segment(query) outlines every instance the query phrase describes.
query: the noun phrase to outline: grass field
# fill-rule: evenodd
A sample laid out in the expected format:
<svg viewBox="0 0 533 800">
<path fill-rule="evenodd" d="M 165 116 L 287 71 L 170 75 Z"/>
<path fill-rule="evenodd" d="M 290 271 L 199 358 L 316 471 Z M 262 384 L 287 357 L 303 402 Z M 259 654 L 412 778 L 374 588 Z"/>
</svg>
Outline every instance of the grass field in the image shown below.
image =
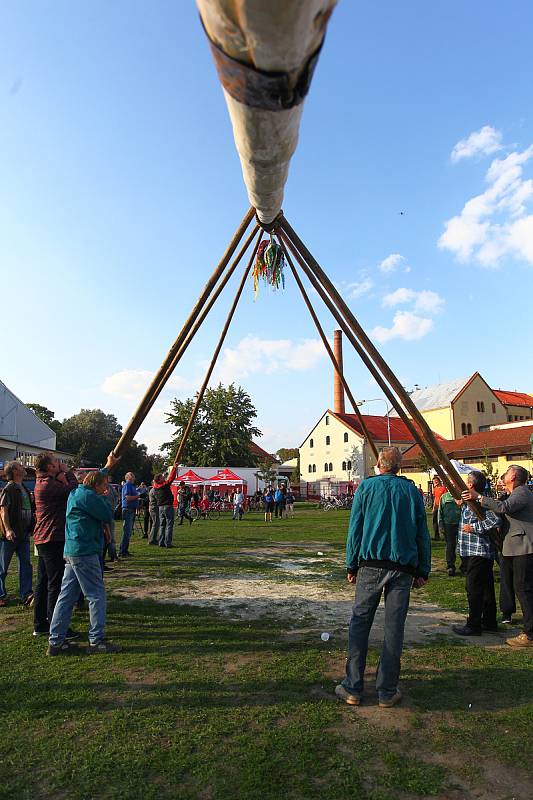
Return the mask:
<svg viewBox="0 0 533 800">
<path fill-rule="evenodd" d="M 257 580 L 300 585 L 303 599 L 312 581 L 338 590 L 344 586 L 343 549 L 348 513 L 299 509 L 296 519 L 264 525 L 259 514 L 248 514 L 240 524 L 224 519 L 175 528 L 175 549 L 162 551 L 135 536 L 132 542 L 133 557 L 106 575 L 109 592 L 108 635 L 124 648 L 118 655 L 87 657 L 83 655 L 53 659 L 45 657 L 46 642 L 32 638 L 31 613 L 14 603 L 0 612 L 2 683 L 0 703 L 4 745 L 0 753 L 0 798 L 70 800 L 93 798 L 196 798 L 200 800 L 349 798 L 368 800 L 423 797 L 530 800 L 532 776 L 533 668 L 531 654 L 500 645 L 482 647 L 444 637 L 404 651 L 402 679 L 405 703 L 388 711 L 380 709 L 370 682 L 363 706 L 352 709 L 335 700 L 332 689 L 343 672 L 346 638 L 335 636 L 325 644 L 311 627 L 302 636 L 290 636 L 290 624 L 272 610 L 255 619 L 220 613 L 212 608 L 121 597 L 117 593 L 164 584 L 170 599 L 172 589 L 215 579 L 247 578 L 252 595 Z M 444 608 L 465 611 L 463 582 L 444 576 L 442 543 L 434 548 L 435 573 L 421 597 Z M 283 547 L 284 558 L 300 563 L 310 554 L 324 551 L 329 557 L 308 572 L 281 576 L 274 559 L 257 559 L 257 552 Z M 75 613 L 73 625 L 86 634 L 87 613 Z M 376 669 L 377 651 L 370 650 L 369 673 Z M 7 590 L 16 593 L 14 563 Z"/>
</svg>

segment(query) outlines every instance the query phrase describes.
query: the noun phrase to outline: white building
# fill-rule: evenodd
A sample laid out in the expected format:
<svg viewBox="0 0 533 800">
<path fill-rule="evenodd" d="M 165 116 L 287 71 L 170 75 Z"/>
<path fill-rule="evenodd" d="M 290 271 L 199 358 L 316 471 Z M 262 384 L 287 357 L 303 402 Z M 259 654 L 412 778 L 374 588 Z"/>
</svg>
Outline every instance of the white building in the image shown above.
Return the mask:
<svg viewBox="0 0 533 800">
<path fill-rule="evenodd" d="M 32 466 L 37 455 L 42 452 L 55 451 L 56 447 L 56 433 L 38 417 L 0 381 L 0 465 L 10 460 L 18 460 L 27 466 Z"/>
</svg>

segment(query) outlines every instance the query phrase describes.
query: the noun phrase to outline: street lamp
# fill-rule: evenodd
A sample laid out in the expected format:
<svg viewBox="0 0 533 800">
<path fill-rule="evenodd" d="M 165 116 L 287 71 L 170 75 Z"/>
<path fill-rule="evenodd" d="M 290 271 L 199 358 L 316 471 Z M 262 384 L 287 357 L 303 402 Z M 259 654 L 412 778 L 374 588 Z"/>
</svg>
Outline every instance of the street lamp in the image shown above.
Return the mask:
<svg viewBox="0 0 533 800">
<path fill-rule="evenodd" d="M 383 398 L 373 398 L 375 399 L 364 400 L 357 403 L 358 407 L 368 403 L 377 402 L 383 402 L 386 408 L 387 428 L 388 445 L 390 448 L 391 444 L 390 419 L 389 415 L 393 408 L 393 406 L 389 407 L 387 401 Z"/>
</svg>

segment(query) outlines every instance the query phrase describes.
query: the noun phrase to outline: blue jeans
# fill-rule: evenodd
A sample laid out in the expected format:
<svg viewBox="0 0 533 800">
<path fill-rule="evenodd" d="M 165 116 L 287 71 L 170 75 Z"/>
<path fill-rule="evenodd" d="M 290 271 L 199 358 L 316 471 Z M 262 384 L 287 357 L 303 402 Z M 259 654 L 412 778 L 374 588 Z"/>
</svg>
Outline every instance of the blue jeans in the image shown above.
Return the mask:
<svg viewBox="0 0 533 800">
<path fill-rule="evenodd" d="M 405 625 L 413 577 L 407 573 L 380 568 L 361 566 L 357 575 L 355 600 L 349 630 L 348 656 L 346 666 L 346 676 L 342 684 L 349 693 L 361 696 L 364 686 L 364 676 L 368 646 L 368 639 L 376 611 L 383 593 L 385 600 L 384 629 L 384 640 L 377 671 L 376 686 L 380 700 L 387 700 L 394 696 L 398 688 Z"/>
<path fill-rule="evenodd" d="M 159 538 L 158 542 L 160 546 L 168 546 L 172 544 L 174 522 L 175 518 L 175 514 L 174 507 L 170 505 L 164 505 L 159 507 Z"/>
<path fill-rule="evenodd" d="M 74 606 L 78 600 L 81 591 L 87 600 L 89 605 L 90 628 L 88 636 L 90 644 L 95 644 L 103 640 L 106 617 L 106 596 L 99 554 L 88 556 L 65 556 L 66 563 L 59 597 L 55 606 L 50 628 L 49 643 L 54 646 L 60 645 L 64 640 L 69 627 Z"/>
<path fill-rule="evenodd" d="M 24 540 L 12 542 L 6 539 L 0 539 L 0 598 L 6 597 L 5 580 L 12 557 L 16 553 L 19 565 L 19 592 L 20 598 L 23 602 L 32 592 L 32 568 L 30 556 L 30 541 L 28 535 Z"/>
<path fill-rule="evenodd" d="M 135 520 L 136 510 L 134 509 L 122 509 L 123 527 L 123 533 L 120 544 L 119 551 L 119 555 L 123 555 L 129 551 L 129 544 L 132 533 Z"/>
</svg>

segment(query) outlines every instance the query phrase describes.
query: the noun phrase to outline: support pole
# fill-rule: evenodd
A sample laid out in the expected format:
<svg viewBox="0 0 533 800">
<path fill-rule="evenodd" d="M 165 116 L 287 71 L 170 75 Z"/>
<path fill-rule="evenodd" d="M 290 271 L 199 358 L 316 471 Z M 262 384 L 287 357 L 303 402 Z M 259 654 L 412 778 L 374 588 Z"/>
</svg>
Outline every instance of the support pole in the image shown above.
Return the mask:
<svg viewBox="0 0 533 800">
<path fill-rule="evenodd" d="M 226 250 L 221 260 L 208 281 L 170 350 L 147 390 L 139 405 L 122 434 L 113 451 L 116 457 L 121 457 L 126 449 L 133 439 L 139 428 L 164 386 L 169 376 L 168 368 L 185 339 L 189 330 L 199 315 L 214 287 L 225 269 L 255 214 L 255 210 L 251 207 L 247 212 Z"/>
<path fill-rule="evenodd" d="M 197 395 L 196 401 L 185 429 L 180 440 L 174 461 L 175 466 L 179 464 L 184 449 L 195 421 L 208 384 L 225 339 L 228 330 L 253 263 L 263 233 L 260 229 L 252 254 L 246 267 L 242 278 L 231 306 L 224 326 L 210 363 L 207 370 L 203 383 Z"/>
<path fill-rule="evenodd" d="M 378 455 L 377 448 L 348 384 L 339 366 L 326 336 L 320 323 L 307 293 L 290 257 L 286 247 L 282 239 L 278 236 L 277 238 L 284 253 L 285 257 L 311 316 L 330 359 L 337 374 L 340 379 L 356 415 L 361 425 L 364 434 L 368 441 L 373 454 L 377 463 Z"/>
<path fill-rule="evenodd" d="M 400 417 L 413 436 L 414 440 L 418 443 L 427 458 L 434 466 L 438 475 L 453 495 L 457 497 L 460 493 L 447 477 L 435 455 L 427 445 L 413 421 L 408 416 L 377 368 L 370 359 L 344 320 L 336 306 L 320 282 L 306 262 L 286 232 L 282 230 L 281 235 L 308 278 L 331 312 L 352 345 L 386 396 L 397 411 Z"/>
</svg>

